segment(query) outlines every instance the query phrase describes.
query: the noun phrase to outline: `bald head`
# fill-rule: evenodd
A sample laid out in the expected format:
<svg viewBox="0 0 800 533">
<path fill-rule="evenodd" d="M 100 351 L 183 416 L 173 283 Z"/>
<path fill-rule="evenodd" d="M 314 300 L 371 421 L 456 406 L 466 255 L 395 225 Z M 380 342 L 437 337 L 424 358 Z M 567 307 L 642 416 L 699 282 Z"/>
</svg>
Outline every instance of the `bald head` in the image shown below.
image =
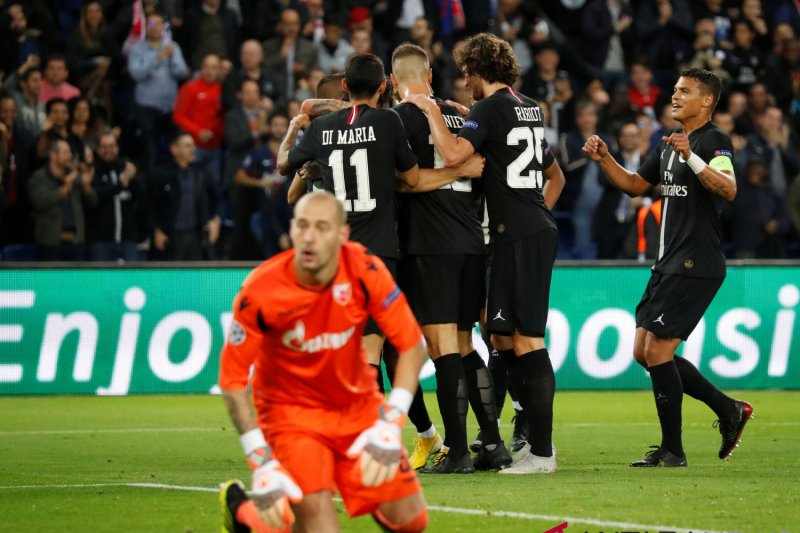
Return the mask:
<svg viewBox="0 0 800 533">
<path fill-rule="evenodd" d="M 404 43 L 397 47 L 392 55 L 392 70 L 399 83 L 403 83 L 415 81 L 424 82 L 428 82 L 430 70 L 430 62 L 426 51 L 419 46 L 409 43 Z"/>
<path fill-rule="evenodd" d="M 249 39 L 242 43 L 240 51 L 240 59 L 243 67 L 247 69 L 256 67 L 260 65 L 263 59 L 263 47 L 257 40 Z"/>
<path fill-rule="evenodd" d="M 330 215 L 330 220 L 340 226 L 347 224 L 347 215 L 343 204 L 332 193 L 325 191 L 316 191 L 304 195 L 299 201 L 295 207 L 295 218 L 310 211 L 319 212 L 325 212 Z"/>
</svg>

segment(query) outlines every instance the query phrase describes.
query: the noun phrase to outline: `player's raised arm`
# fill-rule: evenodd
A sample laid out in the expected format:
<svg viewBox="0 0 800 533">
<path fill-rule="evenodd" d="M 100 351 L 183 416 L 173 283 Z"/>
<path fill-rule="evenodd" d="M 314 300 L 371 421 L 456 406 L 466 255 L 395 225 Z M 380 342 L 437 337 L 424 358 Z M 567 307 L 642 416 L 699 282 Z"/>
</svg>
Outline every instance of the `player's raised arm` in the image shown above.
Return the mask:
<svg viewBox="0 0 800 533">
<path fill-rule="evenodd" d="M 617 162 L 609 153 L 606 143 L 598 135 L 593 135 L 586 140 L 582 149 L 590 158 L 598 162 L 600 167 L 615 187 L 632 197 L 641 196 L 653 185 L 637 173 L 628 171 Z"/>
<path fill-rule="evenodd" d="M 463 138 L 453 136 L 446 124 L 439 108 L 435 101 L 424 95 L 414 94 L 406 97 L 403 102 L 414 104 L 424 112 L 428 120 L 433 140 L 447 167 L 457 166 L 467 160 L 475 151 L 472 143 Z"/>
<path fill-rule="evenodd" d="M 301 113 L 295 116 L 290 122 L 286 135 L 279 148 L 278 161 L 276 167 L 278 171 L 281 175 L 289 175 L 292 170 L 289 163 L 289 153 L 296 143 L 297 136 L 301 129 L 305 128 L 310 122 L 310 116 Z"/>
<path fill-rule="evenodd" d="M 681 157 L 697 176 L 702 185 L 709 191 L 729 202 L 733 201 L 737 193 L 737 187 L 732 162 L 727 156 L 721 155 L 716 157 L 708 164 L 698 155 L 691 151 L 688 136 L 681 132 L 674 132 L 668 137 L 663 137 L 662 141 L 673 148 Z"/>
</svg>

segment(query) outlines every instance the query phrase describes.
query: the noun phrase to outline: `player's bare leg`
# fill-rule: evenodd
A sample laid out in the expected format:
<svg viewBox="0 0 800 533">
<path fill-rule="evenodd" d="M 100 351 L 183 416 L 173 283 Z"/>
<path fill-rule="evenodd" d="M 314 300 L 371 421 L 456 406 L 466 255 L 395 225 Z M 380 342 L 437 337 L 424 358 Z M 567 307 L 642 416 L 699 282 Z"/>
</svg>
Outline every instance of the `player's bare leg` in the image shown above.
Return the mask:
<svg viewBox="0 0 800 533">
<path fill-rule="evenodd" d="M 304 495 L 302 502 L 293 505 L 296 521 L 291 530 L 295 533 L 301 533 L 305 532 L 312 533 L 331 533 L 339 531 L 338 519 L 335 507 L 333 503 L 333 493 L 327 489 L 313 493 Z"/>
<path fill-rule="evenodd" d="M 432 473 L 470 473 L 474 471 L 466 443 L 466 419 L 468 406 L 466 377 L 459 353 L 456 324 L 429 324 L 422 327 L 426 342 L 428 353 L 436 368 L 437 389 L 436 394 L 445 430 L 445 442 L 448 449 L 447 454 L 442 456 L 441 460 L 425 471 Z"/>
<path fill-rule="evenodd" d="M 380 504 L 373 514 L 374 518 L 385 531 L 403 533 L 415 533 L 424 531 L 428 523 L 428 513 L 426 503 L 421 492 L 420 492 L 395 500 Z"/>
<path fill-rule="evenodd" d="M 498 349 L 512 350 L 516 356 L 515 371 L 524 376 L 522 397 L 527 399 L 523 404 L 527 416 L 529 432 L 528 443 L 516 456 L 511 468 L 501 471 L 504 474 L 552 473 L 557 470 L 555 448 L 552 443 L 553 403 L 555 391 L 555 375 L 543 338 L 524 335 L 517 331 L 511 336 L 493 335 L 492 341 Z"/>
<path fill-rule="evenodd" d="M 496 398 L 492 376 L 483 360 L 475 349 L 472 342 L 472 325 L 463 325 L 457 335 L 459 352 L 467 383 L 467 389 L 469 402 L 478 421 L 481 432 L 481 444 L 477 455 L 473 461 L 473 466 L 480 470 L 495 470 L 508 466 L 511 462 L 511 456 L 500 437 L 498 423 L 498 413 L 496 403 Z"/>
</svg>

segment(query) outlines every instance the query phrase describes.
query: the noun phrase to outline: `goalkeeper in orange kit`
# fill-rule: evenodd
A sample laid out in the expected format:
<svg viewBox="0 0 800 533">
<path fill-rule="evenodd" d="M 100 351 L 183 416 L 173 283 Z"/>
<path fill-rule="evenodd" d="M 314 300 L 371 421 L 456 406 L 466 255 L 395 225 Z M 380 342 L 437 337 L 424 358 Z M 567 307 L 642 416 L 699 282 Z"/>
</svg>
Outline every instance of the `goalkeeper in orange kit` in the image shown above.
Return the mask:
<svg viewBox="0 0 800 533">
<path fill-rule="evenodd" d="M 421 532 L 427 525 L 427 508 L 415 472 L 409 467 L 400 432 L 418 382 L 418 374 L 425 357 L 421 331 L 404 297 L 381 261 L 357 243 L 348 242 L 349 229 L 343 205 L 330 193 L 320 192 L 305 195 L 297 205 L 290 232 L 295 248 L 268 260 L 249 274 L 234 302 L 233 321 L 221 357 L 220 384 L 229 413 L 240 434 L 240 440 L 252 470 L 252 499 L 247 498 L 241 481 L 227 481 L 221 492 L 226 531 L 267 531 L 292 527 L 294 531 L 319 531 L 339 528 L 332 495 L 338 489 L 350 517 L 370 513 L 386 532 Z M 368 316 L 372 316 L 401 354 L 391 394 L 385 402 L 377 390 L 375 370 L 367 364 L 360 339 Z M 253 402 L 246 388 L 251 383 Z"/>
</svg>

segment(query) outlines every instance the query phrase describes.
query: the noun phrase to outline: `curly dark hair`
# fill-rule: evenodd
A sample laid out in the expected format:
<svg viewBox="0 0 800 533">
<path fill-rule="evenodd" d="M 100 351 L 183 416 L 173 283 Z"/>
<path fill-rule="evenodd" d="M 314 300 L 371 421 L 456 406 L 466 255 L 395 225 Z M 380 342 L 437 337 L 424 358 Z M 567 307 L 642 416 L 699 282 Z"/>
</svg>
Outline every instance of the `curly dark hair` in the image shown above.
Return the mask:
<svg viewBox="0 0 800 533">
<path fill-rule="evenodd" d="M 513 51 L 508 42 L 494 35 L 487 33 L 481 33 L 471 37 L 467 40 L 463 49 L 455 59 L 458 66 L 466 75 L 476 75 L 490 83 L 498 82 L 511 85 L 517 80 L 520 74 L 520 69 Z"/>
</svg>

